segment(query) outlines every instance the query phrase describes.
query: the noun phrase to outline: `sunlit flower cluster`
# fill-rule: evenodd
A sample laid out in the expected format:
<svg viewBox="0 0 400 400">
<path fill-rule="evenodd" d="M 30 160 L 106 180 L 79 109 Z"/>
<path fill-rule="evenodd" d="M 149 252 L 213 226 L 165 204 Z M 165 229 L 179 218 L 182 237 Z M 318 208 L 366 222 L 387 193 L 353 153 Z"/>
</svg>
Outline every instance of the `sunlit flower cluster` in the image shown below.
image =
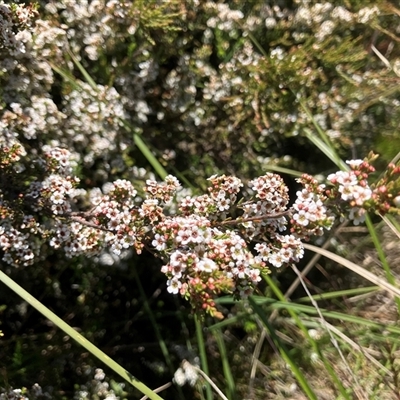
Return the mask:
<svg viewBox="0 0 400 400">
<path fill-rule="evenodd" d="M 193 213 L 198 215 L 209 216 L 213 219 L 219 216 L 224 216 L 224 214 L 235 202 L 240 189 L 243 185 L 241 181 L 237 177 L 218 176 L 214 175 L 209 178 L 211 185 L 208 189 L 208 194 L 206 194 L 194 197 L 188 196 L 183 199 L 179 202 L 179 211 L 185 215 L 189 215 Z"/>
<path fill-rule="evenodd" d="M 262 271 L 267 272 L 265 265 L 253 256 L 243 238 L 230 229 L 224 231 L 212 226 L 212 222 L 204 217 L 192 215 L 186 216 L 166 217 L 163 221 L 156 225 L 153 230 L 155 234 L 152 244 L 160 253 L 169 258 L 169 262 L 160 269 L 168 276 L 167 286 L 170 293 L 179 293 L 190 300 L 194 305 L 212 313 L 215 309 L 214 296 L 222 291 L 232 292 L 240 297 L 250 293 L 255 285 L 261 280 L 260 274 Z"/>
<path fill-rule="evenodd" d="M 283 180 L 278 174 L 268 173 L 267 174 L 249 182 L 249 185 L 255 193 L 256 201 L 246 202 L 241 205 L 244 211 L 242 217 L 244 221 L 241 225 L 246 229 L 248 237 L 251 238 L 262 235 L 274 236 L 276 230 L 281 231 L 286 230 L 287 221 L 284 215 L 287 210 L 287 205 L 289 200 L 288 189 Z"/>
<path fill-rule="evenodd" d="M 303 257 L 304 251 L 300 240 L 291 235 L 282 235 L 276 234 L 274 242 L 266 243 L 259 243 L 255 245 L 255 249 L 259 254 L 259 258 L 264 261 L 277 268 L 297 262 Z"/>
<path fill-rule="evenodd" d="M 324 194 L 325 185 L 320 185 L 316 179 L 308 175 L 304 175 L 297 181 L 304 186 L 302 190 L 296 193 L 297 197 L 292 209 L 294 210 L 291 221 L 291 230 L 297 237 L 306 238 L 312 235 L 323 235 L 323 229 L 329 229 L 332 227 L 334 220 L 332 213 L 330 213 L 325 205 L 326 197 Z"/>
<path fill-rule="evenodd" d="M 171 201 L 172 197 L 181 186 L 177 178 L 171 175 L 170 175 L 165 178 L 164 184 L 160 184 L 153 180 L 147 180 L 145 190 L 147 193 L 149 198 L 157 199 L 164 203 L 168 203 Z"/>
<path fill-rule="evenodd" d="M 270 266 L 278 268 L 299 262 L 303 255 L 302 239 L 308 239 L 313 235 L 321 235 L 324 229 L 330 229 L 334 222 L 334 215 L 346 216 L 358 224 L 369 211 L 389 212 L 398 210 L 395 202 L 399 192 L 400 167 L 391 164 L 382 179 L 370 187 L 367 180 L 374 171 L 368 159 L 348 161 L 351 170 L 328 175 L 328 188 L 309 175 L 303 175 L 298 181 L 302 186 L 293 205 L 289 207 L 288 189 L 281 177 L 271 172 L 249 181 L 247 190 L 239 178 L 223 175 L 210 177 L 207 194 L 196 196 L 187 195 L 182 199 L 175 195 L 182 187 L 177 178 L 169 174 L 162 183 L 148 178 L 143 188 L 136 189 L 130 181 L 122 179 L 107 183 L 102 190 L 94 188 L 88 192 L 78 187 L 80 180 L 74 175 L 75 161 L 72 153 L 65 149 L 47 146 L 31 168 L 25 162 L 30 157 L 18 144 L 10 148 L 1 148 L 0 165 L 5 176 L 18 176 L 23 184 L 11 188 L 3 181 L 1 196 L 0 248 L 3 252 L 3 261 L 14 266 L 32 265 L 40 255 L 41 248 L 46 241 L 54 250 L 62 250 L 67 257 L 101 255 L 107 249 L 117 257 L 132 249 L 139 254 L 145 249 L 158 255 L 165 262 L 160 271 L 167 276 L 167 291 L 172 294 L 179 294 L 188 299 L 196 310 L 201 310 L 217 317 L 222 316 L 216 307 L 215 298 L 219 293 L 231 293 L 237 298 L 250 295 Z M 173 214 L 169 205 L 175 198 L 178 204 Z M 78 208 L 78 200 L 85 205 L 83 211 Z M 25 166 L 17 170 L 13 167 L 19 164 Z M 282 234 L 289 228 L 291 234 Z M 137 192 L 145 194 L 143 199 Z M 376 157 L 370 154 L 370 161 Z"/>
<path fill-rule="evenodd" d="M 36 8 L 32 5 L 28 6 L 14 4 L 12 10 L 1 1 L 0 4 L 0 50 L 5 49 L 11 55 L 16 57 L 20 54 L 26 51 L 25 46 L 22 39 L 26 29 L 31 25 L 32 18 L 38 15 Z"/>
<path fill-rule="evenodd" d="M 383 215 L 389 212 L 398 213 L 398 206 L 395 200 L 398 196 L 400 192 L 400 183 L 399 179 L 400 173 L 400 167 L 390 163 L 382 178 L 370 185 L 368 181 L 371 174 L 375 173 L 375 168 L 370 164 L 378 157 L 372 153 L 364 160 L 355 160 L 347 161 L 351 169 L 348 171 L 340 171 L 334 174 L 329 175 L 327 179 L 333 186 L 326 191 L 331 200 L 340 198 L 344 204 L 347 204 L 347 211 L 346 216 L 357 225 L 365 221 L 366 216 L 369 211 L 381 213 Z"/>
</svg>

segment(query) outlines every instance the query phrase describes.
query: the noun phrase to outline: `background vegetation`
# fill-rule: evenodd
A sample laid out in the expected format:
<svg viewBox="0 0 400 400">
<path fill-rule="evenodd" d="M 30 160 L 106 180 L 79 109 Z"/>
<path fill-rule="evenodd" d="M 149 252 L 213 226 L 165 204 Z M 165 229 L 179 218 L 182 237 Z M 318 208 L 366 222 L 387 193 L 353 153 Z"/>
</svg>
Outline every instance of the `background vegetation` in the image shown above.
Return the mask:
<svg viewBox="0 0 400 400">
<path fill-rule="evenodd" d="M 377 176 L 399 152 L 400 11 L 396 2 L 353 0 L 331 2 L 158 0 L 108 1 L 63 0 L 40 2 L 30 25 L 14 26 L 17 51 L 0 42 L 0 145 L 5 145 L 12 139 L 22 143 L 32 161 L 48 145 L 68 148 L 73 153 L 81 187 L 88 190 L 122 178 L 141 188 L 146 178 L 162 178 L 165 171 L 178 177 L 186 188 L 182 195 L 201 193 L 209 176 L 220 173 L 231 174 L 247 181 L 270 170 L 282 173 L 294 196 L 297 186 L 294 178 L 304 172 L 324 177 L 339 168 L 323 149 L 344 159 L 365 157 L 371 149 L 381 154 Z M 398 303 L 382 289 L 343 267 L 350 260 L 395 285 L 398 274 L 398 236 L 393 233 L 395 222 L 372 216 L 366 226 L 337 225 L 329 234 L 316 240 L 315 245 L 343 257 L 340 261 L 320 257 L 312 247 L 298 268 L 307 271 L 301 281 L 292 270 L 275 270 L 249 301 L 234 302 L 226 296 L 218 304 L 226 317 L 221 323 L 208 317 L 202 322 L 195 318 L 187 302 L 166 292 L 165 276 L 159 273 L 162 262 L 146 251 L 139 257 L 128 250 L 119 257 L 106 252 L 99 258 L 66 258 L 63 252 L 43 246 L 40 260 L 31 266 L 17 268 L 1 262 L 0 269 L 75 329 L 152 389 L 171 381 L 183 359 L 200 366 L 229 399 L 334 398 L 397 399 L 400 392 L 398 352 Z M 0 291 L 0 376 L 1 398 L 11 398 L 11 388 L 20 388 L 31 399 L 112 399 L 111 389 L 120 399 L 141 398 L 139 392 L 125 384 L 111 371 L 3 284 Z M 203 377 L 193 387 L 173 385 L 159 394 L 165 399 L 218 398 Z M 7 21 L 6 5 L 1 5 L 0 18 Z M 321 131 L 329 144 L 322 146 Z M 2 180 L 1 191 L 10 184 Z M 106 377 L 95 368 L 104 368 Z"/>
</svg>

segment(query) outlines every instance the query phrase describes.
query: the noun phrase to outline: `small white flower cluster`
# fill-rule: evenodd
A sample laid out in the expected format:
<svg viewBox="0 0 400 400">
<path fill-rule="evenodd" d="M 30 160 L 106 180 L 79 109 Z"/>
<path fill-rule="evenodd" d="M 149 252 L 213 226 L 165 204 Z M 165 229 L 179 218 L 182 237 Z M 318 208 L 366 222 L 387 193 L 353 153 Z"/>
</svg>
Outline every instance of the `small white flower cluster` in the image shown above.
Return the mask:
<svg viewBox="0 0 400 400">
<path fill-rule="evenodd" d="M 340 171 L 333 174 L 329 175 L 327 179 L 332 183 L 339 185 L 339 191 L 341 194 L 341 199 L 347 202 L 354 202 L 354 204 L 358 206 L 363 206 L 364 202 L 370 199 L 372 195 L 372 191 L 367 184 L 367 186 L 362 186 L 359 184 L 359 180 L 354 171 Z"/>
<path fill-rule="evenodd" d="M 169 263 L 163 266 L 161 271 L 169 277 L 167 284 L 169 293 L 180 293 L 184 296 L 192 290 L 191 286 L 194 280 L 200 276 L 210 277 L 216 280 L 226 278 L 235 282 L 235 288 L 243 294 L 251 289 L 251 285 L 261 280 L 260 273 L 260 268 L 256 260 L 248 249 L 245 241 L 233 231 L 223 232 L 215 227 L 211 227 L 211 221 L 203 217 L 198 217 L 194 216 L 167 218 L 154 227 L 155 237 L 152 244 L 158 251 L 169 253 Z"/>
<path fill-rule="evenodd" d="M 99 368 L 97 368 L 94 373 L 94 377 L 91 381 L 84 385 L 82 385 L 80 389 L 75 392 L 73 399 L 76 400 L 91 400 L 94 398 L 101 400 L 118 400 L 120 399 L 110 387 L 109 383 L 105 380 L 106 376 L 103 370 Z M 118 384 L 123 388 L 125 384 Z"/>
<path fill-rule="evenodd" d="M 216 9 L 217 13 L 218 13 L 216 17 L 211 17 L 207 22 L 207 26 L 213 28 L 217 28 L 221 30 L 229 32 L 236 28 L 234 23 L 243 19 L 244 17 L 243 13 L 239 10 L 234 10 L 230 9 L 229 4 L 220 3 L 216 4 L 213 2 L 207 2 L 205 6 L 209 9 Z"/>
<path fill-rule="evenodd" d="M 49 231 L 49 235 L 51 238 L 49 242 L 50 246 L 56 249 L 60 248 L 64 251 L 66 256 L 70 258 L 82 255 L 89 256 L 97 255 L 102 249 L 104 245 L 104 234 L 101 230 L 86 226 L 78 222 L 73 222 L 68 224 L 59 223 L 54 225 L 54 227 Z"/>
<path fill-rule="evenodd" d="M 372 6 L 374 7 L 365 7 L 359 10 L 358 13 L 357 18 L 358 16 L 358 22 L 365 24 L 369 23 L 372 20 L 378 16 L 380 12 L 378 7 L 376 6 Z"/>
<path fill-rule="evenodd" d="M 142 240 L 142 236 L 148 229 L 144 224 L 143 219 L 152 212 L 161 213 L 161 209 L 156 205 L 151 207 L 145 200 L 139 208 L 135 206 L 135 199 L 137 192 L 132 183 L 126 180 L 118 180 L 109 185 L 107 194 L 98 198 L 94 197 L 93 199 L 96 203 L 94 206 L 93 213 L 96 217 L 97 223 L 107 231 L 104 237 L 104 245 L 109 246 L 111 250 L 115 255 L 120 256 L 123 251 L 134 247 L 139 254 L 143 246 Z M 99 238 L 100 243 L 103 238 Z"/>
<path fill-rule="evenodd" d="M 330 174 L 327 178 L 328 181 L 337 187 L 340 194 L 340 198 L 345 202 L 349 203 L 351 207 L 348 217 L 357 225 L 365 221 L 366 213 L 364 206 L 365 203 L 372 198 L 372 191 L 362 175 L 353 170 L 363 163 L 363 160 L 352 160 L 346 162 L 354 169 L 350 171 L 339 171 L 333 174 Z"/>
<path fill-rule="evenodd" d="M 317 223 L 319 221 L 324 221 L 328 219 L 333 224 L 334 220 L 332 216 L 327 219 L 327 208 L 325 207 L 320 194 L 311 192 L 306 187 L 296 193 L 297 197 L 295 202 L 292 208 L 296 211 L 293 215 L 293 219 L 296 224 L 304 227 L 308 227 L 309 225 Z M 322 235 L 323 231 L 323 227 L 317 225 L 312 231 L 312 234 L 318 235 Z M 324 228 L 329 228 L 325 224 Z"/>
<path fill-rule="evenodd" d="M 109 88 L 98 84 L 95 89 L 85 82 L 80 82 L 81 90 L 75 90 L 64 97 L 65 106 L 63 112 L 67 117 L 63 127 L 63 134 L 67 137 L 60 137 L 61 142 L 67 140 L 74 142 L 73 147 L 80 150 L 83 154 L 83 159 L 84 163 L 90 166 L 95 162 L 97 158 L 104 157 L 107 159 L 108 154 L 125 149 L 127 145 L 122 136 L 117 140 L 122 124 L 121 119 L 125 117 L 125 113 L 121 97 L 114 87 Z"/>
<path fill-rule="evenodd" d="M 301 241 L 292 235 L 282 235 L 276 234 L 274 244 L 270 243 L 259 243 L 255 245 L 255 250 L 259 253 L 259 257 L 262 261 L 267 262 L 277 268 L 279 268 L 283 265 L 289 265 L 287 264 L 298 262 L 302 258 L 304 254 L 304 250 Z"/>
<path fill-rule="evenodd" d="M 43 158 L 39 158 L 36 164 L 38 176 L 31 177 L 29 167 L 16 171 L 12 164 L 10 171 L 10 161 L 23 163 L 22 156 L 27 156 L 21 145 L 14 145 L 11 152 L 4 151 L 3 156 L 10 158 L 4 160 L 3 169 L 4 177 L 8 176 L 15 181 L 14 188 L 10 183 L 4 182 L 5 186 L 2 190 L 0 202 L 2 204 L 3 216 L 0 226 L 0 248 L 4 251 L 3 260 L 11 265 L 18 266 L 32 265 L 39 255 L 41 244 L 39 237 L 52 236 L 46 225 L 38 222 L 42 217 L 28 214 L 20 210 L 21 204 L 25 207 L 29 207 L 32 213 L 37 213 L 44 210 L 51 217 L 62 216 L 71 212 L 71 202 L 75 196 L 81 192 L 74 189 L 79 180 L 71 175 L 72 167 L 69 151 L 57 148 L 51 149 L 47 147 L 43 149 L 44 153 Z M 16 191 L 9 198 L 5 195 L 8 191 Z M 30 184 L 26 186 L 30 179 Z"/>
<path fill-rule="evenodd" d="M 0 5 L 0 51 L 4 49 L 13 57 L 17 57 L 26 51 L 23 38 L 26 32 L 24 29 L 30 27 L 32 17 L 37 14 L 36 10 L 31 6 L 27 7 L 23 5 L 16 4 L 13 11 L 1 0 Z"/>
<path fill-rule="evenodd" d="M 304 173 L 303 176 L 297 180 L 304 188 L 296 193 L 297 197 L 292 207 L 293 211 L 291 221 L 291 232 L 297 237 L 301 239 L 308 238 L 314 235 L 322 235 L 324 228 L 328 230 L 332 227 L 335 220 L 334 215 L 330 212 L 326 206 L 326 202 L 327 198 L 325 194 L 325 185 L 321 184 L 313 177 Z"/>
<path fill-rule="evenodd" d="M 39 255 L 40 246 L 35 239 L 35 228 L 27 229 L 25 224 L 20 225 L 20 231 L 14 227 L 9 221 L 2 223 L 0 227 L 0 247 L 4 254 L 2 260 L 11 265 L 16 267 L 30 265 L 34 264 L 35 257 Z"/>
<path fill-rule="evenodd" d="M 361 8 L 358 12 L 353 13 L 342 6 L 335 6 L 331 2 L 321 3 L 314 3 L 310 2 L 309 4 L 305 3 L 300 6 L 295 13 L 294 18 L 294 22 L 297 24 L 309 27 L 316 26 L 318 27 L 315 37 L 319 43 L 331 35 L 335 29 L 343 29 L 343 25 L 355 24 L 355 22 L 363 24 L 367 24 L 380 13 L 377 6 Z"/>
<path fill-rule="evenodd" d="M 71 212 L 71 200 L 76 196 L 83 192 L 75 189 L 76 185 L 79 183 L 79 179 L 72 175 L 73 165 L 72 155 L 68 150 L 59 148 L 51 148 L 45 145 L 44 149 L 44 158 L 39 160 L 39 166 L 49 173 L 42 181 L 35 180 L 31 183 L 25 197 L 32 199 L 32 208 L 37 211 L 50 208 L 52 213 L 56 215 L 63 215 Z"/>
<path fill-rule="evenodd" d="M 147 180 L 145 189 L 148 195 L 148 198 L 153 199 L 157 199 L 166 204 L 170 203 L 174 194 L 181 188 L 181 186 L 177 178 L 171 175 L 169 175 L 164 179 L 164 183 L 160 184 L 154 180 Z"/>
<path fill-rule="evenodd" d="M 25 396 L 23 392 L 27 393 L 21 389 L 8 389 L 7 392 L 6 392 L 2 390 L 3 393 L 0 393 L 0 400 L 29 400 L 29 398 Z"/>
<path fill-rule="evenodd" d="M 26 388 L 20 389 L 16 389 L 10 388 L 4 389 L 0 387 L 0 400 L 50 400 L 54 397 L 48 392 L 43 390 L 39 384 L 35 383 L 29 390 Z"/>
<path fill-rule="evenodd" d="M 186 215 L 194 214 L 204 216 L 208 216 L 213 220 L 213 214 L 218 214 L 220 218 L 225 215 L 224 213 L 234 204 L 241 187 L 243 186 L 242 182 L 237 177 L 228 177 L 224 175 L 220 176 L 214 175 L 207 179 L 211 184 L 208 190 L 209 194 L 202 195 L 197 197 L 187 196 L 179 202 L 179 211 Z"/>
<path fill-rule="evenodd" d="M 250 187 L 257 193 L 255 195 L 258 200 L 253 202 L 245 203 L 241 206 L 245 212 L 242 217 L 246 222 L 241 223 L 248 231 L 247 235 L 251 238 L 268 233 L 273 236 L 276 230 L 282 231 L 286 230 L 287 221 L 283 214 L 287 209 L 287 205 L 289 200 L 288 189 L 283 180 L 278 174 L 268 173 L 249 182 Z M 268 219 L 267 216 L 273 216 Z"/>
<path fill-rule="evenodd" d="M 173 379 L 176 384 L 180 386 L 182 386 L 187 383 L 191 386 L 195 385 L 199 377 L 199 375 L 197 371 L 198 367 L 195 366 L 190 363 L 186 360 L 183 360 L 181 367 L 178 368 L 175 373 Z"/>
</svg>

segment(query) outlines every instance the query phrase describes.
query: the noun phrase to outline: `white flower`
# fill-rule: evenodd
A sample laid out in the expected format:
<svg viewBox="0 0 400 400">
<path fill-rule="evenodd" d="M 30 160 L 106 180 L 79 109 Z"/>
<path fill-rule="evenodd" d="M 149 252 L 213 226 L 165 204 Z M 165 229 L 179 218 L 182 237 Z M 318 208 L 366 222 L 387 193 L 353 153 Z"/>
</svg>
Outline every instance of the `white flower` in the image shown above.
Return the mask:
<svg viewBox="0 0 400 400">
<path fill-rule="evenodd" d="M 216 263 L 212 260 L 208 258 L 202 258 L 197 264 L 197 269 L 205 272 L 210 273 L 215 270 L 217 269 L 217 267 Z"/>
<path fill-rule="evenodd" d="M 277 268 L 279 268 L 282 266 L 283 262 L 283 261 L 280 254 L 276 252 L 275 252 L 268 256 L 268 262 Z"/>
<path fill-rule="evenodd" d="M 309 224 L 309 219 L 308 219 L 306 214 L 309 214 L 304 211 L 305 210 L 300 210 L 299 212 L 293 215 L 293 218 L 299 225 L 306 226 Z"/>
<path fill-rule="evenodd" d="M 347 160 L 346 163 L 351 166 L 350 167 L 354 168 L 362 164 L 363 162 L 363 160 L 359 159 L 355 159 L 353 160 Z"/>
<path fill-rule="evenodd" d="M 172 294 L 178 294 L 180 287 L 181 289 L 182 283 L 177 279 L 171 279 L 167 281 L 167 287 L 168 285 L 167 291 Z"/>
<path fill-rule="evenodd" d="M 186 382 L 186 377 L 184 372 L 182 368 L 178 368 L 175 373 L 173 378 L 175 383 L 179 386 L 183 386 Z"/>
<path fill-rule="evenodd" d="M 62 194 L 60 191 L 56 191 L 51 195 L 50 200 L 55 204 L 63 204 L 64 200 L 63 192 Z"/>
<path fill-rule="evenodd" d="M 183 359 L 182 366 L 175 372 L 174 377 L 174 381 L 177 385 L 182 386 L 187 382 L 190 386 L 194 386 L 198 378 L 198 373 L 196 367 L 191 364 L 187 361 Z"/>
<path fill-rule="evenodd" d="M 366 210 L 362 208 L 356 207 L 354 207 L 350 210 L 349 219 L 353 220 L 354 225 L 359 225 L 359 224 L 364 222 L 366 217 Z"/>
</svg>

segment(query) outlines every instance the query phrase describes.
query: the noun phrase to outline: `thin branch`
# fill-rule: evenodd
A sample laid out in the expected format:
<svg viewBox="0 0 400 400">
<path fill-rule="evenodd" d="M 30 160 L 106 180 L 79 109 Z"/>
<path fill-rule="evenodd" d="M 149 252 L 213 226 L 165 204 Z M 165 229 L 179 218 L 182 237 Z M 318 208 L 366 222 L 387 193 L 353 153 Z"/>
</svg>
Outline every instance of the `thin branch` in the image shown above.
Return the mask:
<svg viewBox="0 0 400 400">
<path fill-rule="evenodd" d="M 213 388 L 220 397 L 224 400 L 228 400 L 228 399 L 216 385 L 208 376 L 208 375 L 204 373 L 201 369 L 197 367 L 192 365 L 193 369 L 194 367 L 195 369 Z"/>
<path fill-rule="evenodd" d="M 153 389 L 154 394 L 155 393 L 158 393 L 166 389 L 172 385 L 172 382 L 169 382 L 155 389 Z M 147 400 L 149 397 L 146 395 L 140 398 L 142 399 L 139 400 Z"/>
<path fill-rule="evenodd" d="M 101 226 L 93 222 L 88 221 L 82 217 L 77 215 L 68 215 L 67 218 L 74 222 L 77 222 L 83 225 L 96 229 L 108 232 L 115 232 L 107 228 Z"/>
<path fill-rule="evenodd" d="M 267 214 L 253 217 L 245 218 L 237 218 L 237 219 L 220 222 L 217 224 L 224 225 L 234 225 L 247 222 L 256 221 L 261 221 L 271 219 L 276 219 L 281 218 L 281 217 L 290 215 L 293 211 L 292 209 L 288 209 L 288 210 L 278 213 L 272 214 Z"/>
</svg>

